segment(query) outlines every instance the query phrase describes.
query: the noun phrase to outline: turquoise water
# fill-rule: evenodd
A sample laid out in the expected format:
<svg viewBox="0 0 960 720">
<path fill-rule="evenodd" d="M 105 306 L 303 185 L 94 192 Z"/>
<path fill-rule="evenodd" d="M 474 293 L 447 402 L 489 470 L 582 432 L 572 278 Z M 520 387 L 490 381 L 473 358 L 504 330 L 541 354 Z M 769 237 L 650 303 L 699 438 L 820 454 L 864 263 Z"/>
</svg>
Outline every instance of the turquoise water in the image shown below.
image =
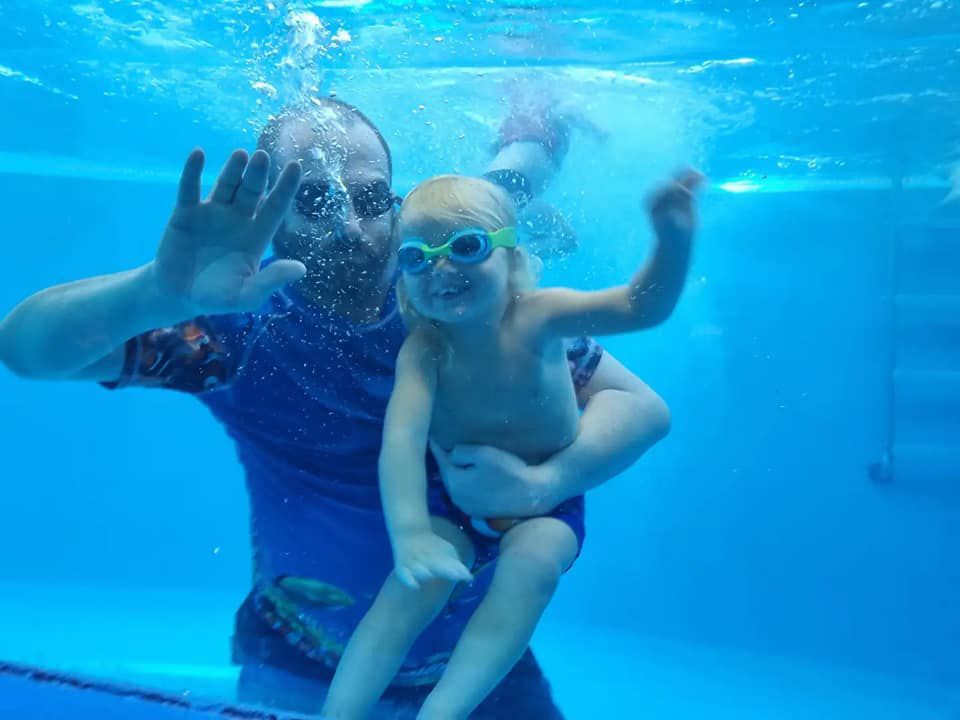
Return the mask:
<svg viewBox="0 0 960 720">
<path fill-rule="evenodd" d="M 950 718 L 960 713 L 960 475 L 960 204 L 941 203 L 960 182 L 960 9 L 955 2 L 828 2 L 494 3 L 307 2 L 129 3 L 4 3 L 0 8 L 0 175 L 6 258 L 0 314 L 41 286 L 138 265 L 150 257 L 169 212 L 181 159 L 200 144 L 217 166 L 234 146 L 251 146 L 265 119 L 292 98 L 333 93 L 368 113 L 392 145 L 399 192 L 437 171 L 480 172 L 510 95 L 518 86 L 551 93 L 581 107 L 610 134 L 606 143 L 579 135 L 547 199 L 565 211 L 581 239 L 578 255 L 549 267 L 545 282 L 597 288 L 625 278 L 647 247 L 643 191 L 680 164 L 695 163 L 711 177 L 691 282 L 673 319 L 657 330 L 607 343 L 611 351 L 663 395 L 673 410 L 673 433 L 634 468 L 591 495 L 585 554 L 563 585 L 533 643 L 569 718 Z M 242 473 L 223 430 L 190 398 L 135 391 L 108 395 L 94 386 L 26 383 L 0 370 L 0 580 L 0 657 L 229 700 L 236 675 L 227 653 L 232 614 L 249 583 L 249 545 Z"/>
</svg>

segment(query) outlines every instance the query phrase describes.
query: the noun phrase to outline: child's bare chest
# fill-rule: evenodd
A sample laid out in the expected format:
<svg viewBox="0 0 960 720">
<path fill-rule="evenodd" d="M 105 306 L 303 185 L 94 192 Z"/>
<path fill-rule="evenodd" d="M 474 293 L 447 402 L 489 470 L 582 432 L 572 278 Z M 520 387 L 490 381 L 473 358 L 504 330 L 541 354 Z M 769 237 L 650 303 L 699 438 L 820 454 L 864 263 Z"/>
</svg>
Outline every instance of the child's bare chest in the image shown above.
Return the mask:
<svg viewBox="0 0 960 720">
<path fill-rule="evenodd" d="M 519 455 L 529 462 L 540 462 L 572 442 L 578 430 L 579 413 L 565 353 L 559 344 L 544 355 L 523 348 L 511 347 L 492 348 L 468 357 L 454 357 L 440 369 L 430 437 L 447 449 L 461 443 L 492 445 Z"/>
</svg>

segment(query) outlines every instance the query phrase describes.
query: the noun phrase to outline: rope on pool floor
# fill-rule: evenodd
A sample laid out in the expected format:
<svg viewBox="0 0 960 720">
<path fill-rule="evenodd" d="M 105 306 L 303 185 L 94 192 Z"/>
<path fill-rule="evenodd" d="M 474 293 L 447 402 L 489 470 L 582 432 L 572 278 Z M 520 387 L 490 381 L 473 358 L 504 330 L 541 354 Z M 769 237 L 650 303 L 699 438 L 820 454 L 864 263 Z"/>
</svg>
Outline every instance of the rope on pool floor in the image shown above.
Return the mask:
<svg viewBox="0 0 960 720">
<path fill-rule="evenodd" d="M 296 716 L 283 715 L 222 704 L 204 704 L 193 702 L 178 696 L 131 686 L 125 686 L 104 681 L 89 680 L 64 672 L 58 672 L 16 663 L 0 662 L 0 675 L 12 676 L 34 682 L 69 687 L 78 690 L 99 692 L 113 696 L 133 699 L 145 702 L 241 720 L 307 720 Z"/>
</svg>

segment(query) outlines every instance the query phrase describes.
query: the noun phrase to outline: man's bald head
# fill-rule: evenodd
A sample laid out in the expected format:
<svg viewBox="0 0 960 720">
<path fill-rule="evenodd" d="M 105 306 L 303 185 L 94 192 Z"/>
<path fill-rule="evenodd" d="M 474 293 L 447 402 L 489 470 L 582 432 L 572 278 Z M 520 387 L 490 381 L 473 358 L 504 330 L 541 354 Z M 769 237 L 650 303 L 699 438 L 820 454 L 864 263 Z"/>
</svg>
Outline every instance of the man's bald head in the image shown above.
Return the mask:
<svg viewBox="0 0 960 720">
<path fill-rule="evenodd" d="M 357 108 L 347 103 L 331 98 L 324 98 L 316 101 L 316 105 L 287 108 L 269 121 L 259 137 L 258 148 L 265 150 L 272 158 L 272 177 L 276 176 L 283 165 L 291 160 L 302 160 L 305 152 L 310 151 L 332 165 L 341 165 L 349 149 L 349 138 L 358 126 L 373 134 L 385 154 L 389 182 L 392 178 L 392 157 L 389 146 L 377 127 Z"/>
</svg>

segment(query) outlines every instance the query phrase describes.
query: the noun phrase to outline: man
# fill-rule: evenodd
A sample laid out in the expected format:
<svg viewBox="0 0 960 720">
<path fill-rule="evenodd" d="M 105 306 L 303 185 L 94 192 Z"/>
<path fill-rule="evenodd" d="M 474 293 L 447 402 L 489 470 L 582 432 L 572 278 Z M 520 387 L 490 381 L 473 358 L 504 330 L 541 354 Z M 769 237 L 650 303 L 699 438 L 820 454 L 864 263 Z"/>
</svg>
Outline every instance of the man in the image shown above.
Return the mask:
<svg viewBox="0 0 960 720">
<path fill-rule="evenodd" d="M 376 467 L 385 407 L 392 385 L 393 362 L 404 334 L 394 298 L 395 256 L 392 160 L 384 138 L 357 109 L 329 100 L 316 109 L 287 113 L 271 123 L 252 158 L 237 150 L 227 162 L 206 202 L 199 199 L 203 152 L 192 152 L 182 174 L 177 202 L 154 259 L 140 268 L 47 289 L 22 302 L 0 324 L 0 360 L 23 377 L 93 380 L 112 388 L 130 385 L 162 387 L 192 393 L 227 427 L 246 472 L 254 550 L 254 588 L 236 615 L 235 659 L 242 664 L 239 698 L 302 712 L 318 710 L 340 652 L 393 565 L 378 498 Z M 579 340 L 569 351 L 572 377 L 584 410 L 577 442 L 546 463 L 534 467 L 494 448 L 464 447 L 438 458 L 451 497 L 465 512 L 480 517 L 535 516 L 607 480 L 626 468 L 667 431 L 668 413 L 660 398 L 591 341 Z M 489 580 L 482 573 L 420 639 L 379 708 L 377 717 L 413 717 L 430 683 L 434 682 Z M 542 188 L 558 165 L 566 142 L 565 127 L 547 116 L 505 122 L 500 150 L 487 176 L 505 186 L 522 203 Z M 545 681 L 529 651 L 473 717 L 560 718 Z M 275 256 L 261 267 L 261 256 L 272 239 Z"/>
</svg>

